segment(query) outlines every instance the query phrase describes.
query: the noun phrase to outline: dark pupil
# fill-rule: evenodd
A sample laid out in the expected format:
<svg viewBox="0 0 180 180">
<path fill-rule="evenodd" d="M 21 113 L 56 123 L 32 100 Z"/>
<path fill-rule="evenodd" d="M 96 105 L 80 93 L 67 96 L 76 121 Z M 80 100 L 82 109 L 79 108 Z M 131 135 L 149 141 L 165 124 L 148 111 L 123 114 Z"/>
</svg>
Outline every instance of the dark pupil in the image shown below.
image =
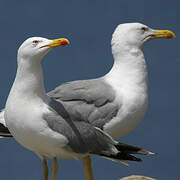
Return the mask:
<svg viewBox="0 0 180 180">
<path fill-rule="evenodd" d="M 38 41 L 36 40 L 34 40 L 33 43 L 38 43 Z"/>
<path fill-rule="evenodd" d="M 144 31 L 146 31 L 148 29 L 145 27 L 140 28 Z"/>
</svg>

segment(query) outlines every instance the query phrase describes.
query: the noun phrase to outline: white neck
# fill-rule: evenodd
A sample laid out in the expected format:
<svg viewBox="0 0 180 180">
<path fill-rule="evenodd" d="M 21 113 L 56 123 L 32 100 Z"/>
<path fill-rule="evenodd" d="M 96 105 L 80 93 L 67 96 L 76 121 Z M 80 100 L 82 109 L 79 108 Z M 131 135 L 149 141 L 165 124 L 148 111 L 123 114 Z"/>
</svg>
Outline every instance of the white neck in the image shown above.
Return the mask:
<svg viewBox="0 0 180 180">
<path fill-rule="evenodd" d="M 29 97 L 32 98 L 34 97 L 43 98 L 45 95 L 44 83 L 43 78 L 43 73 L 39 59 L 35 60 L 23 59 L 18 59 L 18 66 L 15 80 L 11 90 L 11 93 L 9 94 L 13 93 L 17 95 L 25 95 L 25 97 Z"/>
<path fill-rule="evenodd" d="M 105 78 L 114 88 L 118 90 L 121 88 L 121 90 L 127 91 L 131 91 L 135 90 L 142 91 L 146 93 L 147 89 L 147 73 L 146 64 L 142 50 L 138 48 L 131 48 L 125 50 L 127 51 L 113 52 L 114 62 L 114 64 L 112 68 L 109 73 L 105 76 Z"/>
</svg>

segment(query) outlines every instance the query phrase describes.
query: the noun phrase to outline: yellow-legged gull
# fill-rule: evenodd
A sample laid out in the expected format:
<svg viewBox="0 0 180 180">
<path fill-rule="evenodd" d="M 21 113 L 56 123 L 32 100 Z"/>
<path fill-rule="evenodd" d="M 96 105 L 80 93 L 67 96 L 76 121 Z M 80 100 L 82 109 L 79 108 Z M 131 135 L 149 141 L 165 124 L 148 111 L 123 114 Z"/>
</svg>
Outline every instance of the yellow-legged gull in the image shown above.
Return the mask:
<svg viewBox="0 0 180 180">
<path fill-rule="evenodd" d="M 99 128 L 94 126 L 90 123 L 80 119 L 72 119 L 66 109 L 65 105 L 46 95 L 45 91 L 41 64 L 41 60 L 48 52 L 51 48 L 68 44 L 68 40 L 66 39 L 49 40 L 44 38 L 34 37 L 26 40 L 20 47 L 18 51 L 18 66 L 15 80 L 12 87 L 6 104 L 4 117 L 9 130 L 15 139 L 23 146 L 39 155 L 43 160 L 44 176 L 44 180 L 48 180 L 48 169 L 46 159 L 48 157 L 53 158 L 54 162 L 52 170 L 52 180 L 55 180 L 58 167 L 57 158 L 71 159 L 84 158 L 84 163 L 86 180 L 93 179 L 91 168 L 87 156 L 92 155 L 100 156 L 124 163 L 125 160 L 140 161 L 142 160 L 132 155 L 133 154 L 143 154 L 141 155 L 153 154 L 150 152 L 140 148 L 120 143 L 115 141 L 108 135 Z"/>
<path fill-rule="evenodd" d="M 116 138 L 126 134 L 136 127 L 143 118 L 146 111 L 147 99 L 147 73 L 142 48 L 145 41 L 156 38 L 171 38 L 175 35 L 170 31 L 153 30 L 144 25 L 137 23 L 133 23 L 129 24 L 120 24 L 113 35 L 112 44 L 112 50 L 115 61 L 113 68 L 108 74 L 101 78 L 92 80 L 78 81 L 73 82 L 62 85 L 49 93 L 49 96 L 57 100 L 62 103 L 72 120 L 81 120 L 89 122 L 94 126 L 98 127 L 109 133 L 112 137 Z M 56 132 L 56 127 L 54 127 Z"/>
</svg>

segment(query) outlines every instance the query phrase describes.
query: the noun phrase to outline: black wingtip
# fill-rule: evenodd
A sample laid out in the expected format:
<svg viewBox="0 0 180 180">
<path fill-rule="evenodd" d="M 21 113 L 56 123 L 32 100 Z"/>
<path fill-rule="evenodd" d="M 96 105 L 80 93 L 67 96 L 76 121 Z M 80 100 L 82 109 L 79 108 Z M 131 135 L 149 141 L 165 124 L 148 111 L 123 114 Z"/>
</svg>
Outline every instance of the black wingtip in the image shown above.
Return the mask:
<svg viewBox="0 0 180 180">
<path fill-rule="evenodd" d="M 7 137 L 12 137 L 12 136 L 7 127 L 5 127 L 1 122 L 0 124 L 0 138 Z"/>
<path fill-rule="evenodd" d="M 156 154 L 152 152 L 141 148 L 136 146 L 133 146 L 122 143 L 119 142 L 119 143 L 114 146 L 121 152 L 124 152 L 130 154 L 135 154 L 148 155 L 152 155 Z"/>
<path fill-rule="evenodd" d="M 123 153 L 119 152 L 116 157 L 117 158 L 120 160 L 124 160 L 135 161 L 141 162 L 142 160 L 141 159 L 129 154 L 125 153 Z"/>
<path fill-rule="evenodd" d="M 143 162 L 142 161 L 141 159 L 129 154 L 120 152 L 115 155 L 111 155 L 103 154 L 100 155 L 102 156 L 117 162 L 124 162 L 128 160 L 129 161 Z M 126 165 L 128 164 L 126 163 L 125 163 Z"/>
</svg>

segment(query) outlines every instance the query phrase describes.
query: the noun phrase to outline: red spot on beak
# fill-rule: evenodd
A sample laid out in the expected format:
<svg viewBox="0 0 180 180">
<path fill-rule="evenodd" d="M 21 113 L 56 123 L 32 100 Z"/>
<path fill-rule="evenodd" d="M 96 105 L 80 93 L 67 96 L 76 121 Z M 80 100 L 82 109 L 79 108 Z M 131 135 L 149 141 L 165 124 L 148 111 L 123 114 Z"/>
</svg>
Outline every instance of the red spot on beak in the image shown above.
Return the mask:
<svg viewBox="0 0 180 180">
<path fill-rule="evenodd" d="M 62 46 L 64 46 L 70 43 L 68 42 L 70 41 L 65 40 L 64 39 L 61 43 Z"/>
<path fill-rule="evenodd" d="M 169 33 L 168 33 L 166 38 L 169 39 L 174 37 L 173 34 Z"/>
</svg>

